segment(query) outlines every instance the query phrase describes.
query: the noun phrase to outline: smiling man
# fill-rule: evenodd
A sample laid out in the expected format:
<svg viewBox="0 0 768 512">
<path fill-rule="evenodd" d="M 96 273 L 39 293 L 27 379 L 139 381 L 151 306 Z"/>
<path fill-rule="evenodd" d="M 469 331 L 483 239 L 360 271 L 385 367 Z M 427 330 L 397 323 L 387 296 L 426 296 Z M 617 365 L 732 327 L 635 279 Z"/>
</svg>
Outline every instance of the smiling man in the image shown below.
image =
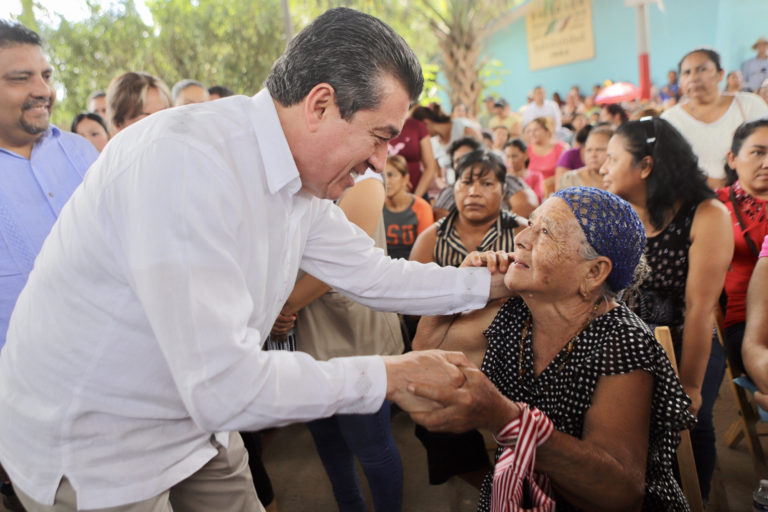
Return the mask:
<svg viewBox="0 0 768 512">
<path fill-rule="evenodd" d="M 303 353 L 265 352 L 260 349 L 292 287 L 299 266 L 363 304 L 378 308 L 426 315 L 483 307 L 489 297 L 504 294 L 503 276 L 483 269 L 453 269 L 390 259 L 327 198 L 337 198 L 365 168 L 384 169 L 388 140 L 400 132 L 410 105 L 421 92 L 423 79 L 416 55 L 390 27 L 367 15 L 344 8 L 330 10 L 301 32 L 274 65 L 264 89 L 252 98 L 240 96 L 155 113 L 120 132 L 105 149 L 51 232 L 14 312 L 6 347 L 0 360 L 0 457 L 29 511 L 110 510 L 261 511 L 237 430 L 253 430 L 342 413 L 373 413 L 387 396 L 409 411 L 428 410 L 437 405 L 411 396 L 406 387 L 414 381 L 457 387 L 465 381 L 456 364 L 468 364 L 462 355 L 434 351 L 401 356 L 341 358 L 319 363 Z"/>
<path fill-rule="evenodd" d="M 98 153 L 89 142 L 80 137 L 49 126 L 49 116 L 55 100 L 55 91 L 51 82 L 52 69 L 43 52 L 41 39 L 36 33 L 20 25 L 0 20 L 0 350 L 5 343 L 7 327 L 12 310 L 32 268 L 34 260 L 64 204 L 81 181 L 88 167 L 96 158 Z M 7 482 L 0 481 L 4 502 L 8 508 L 13 506 L 12 490 Z"/>
</svg>

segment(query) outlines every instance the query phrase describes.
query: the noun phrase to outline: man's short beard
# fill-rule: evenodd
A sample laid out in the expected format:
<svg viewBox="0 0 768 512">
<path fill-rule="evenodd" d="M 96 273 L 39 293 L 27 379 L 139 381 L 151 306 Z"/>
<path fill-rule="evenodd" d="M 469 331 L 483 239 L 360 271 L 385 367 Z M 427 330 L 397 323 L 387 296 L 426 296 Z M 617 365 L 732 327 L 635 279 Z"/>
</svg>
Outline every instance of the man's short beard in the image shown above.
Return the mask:
<svg viewBox="0 0 768 512">
<path fill-rule="evenodd" d="M 29 123 L 22 117 L 20 120 L 20 125 L 24 131 L 31 135 L 38 135 L 44 132 L 48 129 L 50 123 L 47 120 L 44 127 L 37 125 Z"/>
</svg>

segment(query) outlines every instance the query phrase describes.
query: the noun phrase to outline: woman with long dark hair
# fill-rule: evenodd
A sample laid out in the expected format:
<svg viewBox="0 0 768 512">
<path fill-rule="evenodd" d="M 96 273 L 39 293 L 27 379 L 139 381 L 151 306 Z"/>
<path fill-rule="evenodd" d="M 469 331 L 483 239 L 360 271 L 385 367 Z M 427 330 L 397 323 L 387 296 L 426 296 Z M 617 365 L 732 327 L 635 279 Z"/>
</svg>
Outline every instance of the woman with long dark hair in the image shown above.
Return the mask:
<svg viewBox="0 0 768 512">
<path fill-rule="evenodd" d="M 649 117 L 624 123 L 609 141 L 606 161 L 601 169 L 606 189 L 626 199 L 635 209 L 644 225 L 647 238 L 645 254 L 651 274 L 634 290 L 623 297 L 631 309 L 650 326 L 665 325 L 670 326 L 679 360 L 681 382 L 692 401 L 691 411 L 699 417 L 692 438 L 702 497 L 707 498 L 715 460 L 715 442 L 712 409 L 724 371 L 724 357 L 719 343 L 713 339 L 713 312 L 718 302 L 733 251 L 733 236 L 727 209 L 715 198 L 690 146 L 683 136 L 666 121 Z"/>
</svg>

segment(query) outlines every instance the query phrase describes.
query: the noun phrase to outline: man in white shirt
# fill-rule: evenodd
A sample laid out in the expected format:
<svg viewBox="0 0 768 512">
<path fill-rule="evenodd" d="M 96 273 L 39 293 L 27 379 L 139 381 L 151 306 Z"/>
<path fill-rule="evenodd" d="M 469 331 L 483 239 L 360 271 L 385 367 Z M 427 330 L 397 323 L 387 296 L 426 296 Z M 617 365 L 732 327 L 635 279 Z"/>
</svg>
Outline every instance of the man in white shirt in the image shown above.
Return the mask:
<svg viewBox="0 0 768 512">
<path fill-rule="evenodd" d="M 562 125 L 562 116 L 559 106 L 553 101 L 546 99 L 546 90 L 541 86 L 536 86 L 533 91 L 533 100 L 526 107 L 523 113 L 523 122 L 522 120 L 523 129 L 530 122 L 539 117 L 544 117 L 552 119 L 556 130 L 560 129 Z"/>
<path fill-rule="evenodd" d="M 381 309 L 431 315 L 483 307 L 489 298 L 504 295 L 503 276 L 480 269 L 454 269 L 390 259 L 327 198 L 337 198 L 366 168 L 384 169 L 388 141 L 399 132 L 424 83 L 418 60 L 404 41 L 379 19 L 342 7 L 326 12 L 297 36 L 274 65 L 264 89 L 252 98 L 239 96 L 162 111 L 120 132 L 103 152 L 60 215 L 16 304 L 0 364 L 0 458 L 29 512 L 88 509 L 141 512 L 153 510 L 216 511 L 260 511 L 240 437 L 230 431 L 254 430 L 341 413 L 376 412 L 386 396 L 408 411 L 428 411 L 438 404 L 415 397 L 406 391 L 412 382 L 458 387 L 465 381 L 459 366 L 469 365 L 463 355 L 436 351 L 384 357 L 368 356 L 317 362 L 304 353 L 264 352 L 260 348 L 292 288 L 299 266 L 363 304 Z"/>
</svg>

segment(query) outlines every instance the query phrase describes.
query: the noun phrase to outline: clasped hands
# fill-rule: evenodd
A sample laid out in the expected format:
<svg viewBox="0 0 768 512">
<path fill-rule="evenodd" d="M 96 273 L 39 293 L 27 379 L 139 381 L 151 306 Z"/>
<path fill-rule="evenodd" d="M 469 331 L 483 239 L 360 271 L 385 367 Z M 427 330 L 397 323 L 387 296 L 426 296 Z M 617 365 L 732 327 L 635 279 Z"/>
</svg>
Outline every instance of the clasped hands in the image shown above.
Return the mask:
<svg viewBox="0 0 768 512">
<path fill-rule="evenodd" d="M 485 428 L 494 433 L 520 414 L 518 406 L 503 396 L 488 378 L 460 352 L 449 352 L 438 350 L 411 352 L 401 356 L 389 356 L 384 358 L 388 377 L 387 397 L 411 415 L 414 421 L 433 431 L 462 432 L 476 428 Z M 514 259 L 514 253 L 499 252 L 469 253 L 461 267 L 486 266 L 496 279 L 503 276 Z"/>
</svg>

